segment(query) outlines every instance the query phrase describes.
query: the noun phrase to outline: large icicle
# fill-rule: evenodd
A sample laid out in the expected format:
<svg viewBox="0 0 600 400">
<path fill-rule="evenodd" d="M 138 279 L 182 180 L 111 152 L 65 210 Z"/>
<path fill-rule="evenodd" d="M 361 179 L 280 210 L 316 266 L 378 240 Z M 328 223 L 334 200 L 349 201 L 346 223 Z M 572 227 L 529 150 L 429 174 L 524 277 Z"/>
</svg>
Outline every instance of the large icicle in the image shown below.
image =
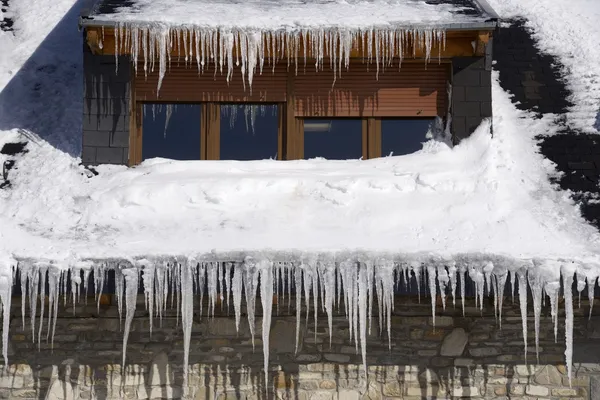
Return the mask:
<svg viewBox="0 0 600 400">
<path fill-rule="evenodd" d="M 137 294 L 139 279 L 139 272 L 137 268 L 133 267 L 123 268 L 122 267 L 121 272 L 124 278 L 125 286 L 125 301 L 126 315 L 124 329 L 123 344 L 122 371 L 124 371 L 126 356 L 126 350 L 128 338 L 136 307 L 137 299 Z"/>
<path fill-rule="evenodd" d="M 567 365 L 567 369 L 569 382 L 571 386 L 572 372 L 573 341 L 573 295 L 572 293 L 573 277 L 575 270 L 574 265 L 565 264 L 562 268 L 563 285 L 565 304 L 565 361 Z"/>
<path fill-rule="evenodd" d="M 520 270 L 517 274 L 518 278 L 518 291 L 520 308 L 522 323 L 522 329 L 524 345 L 525 362 L 527 362 L 528 343 L 527 340 L 527 286 L 526 277 L 527 271 Z"/>
<path fill-rule="evenodd" d="M 6 367 L 8 364 L 8 345 L 10 320 L 11 304 L 14 268 L 16 267 L 16 261 L 12 259 L 7 258 L 0 260 L 0 299 L 2 306 L 2 353 Z"/>
<path fill-rule="evenodd" d="M 188 393 L 188 377 L 189 355 L 191 334 L 193 322 L 193 278 L 192 269 L 196 265 L 189 262 L 181 266 L 181 278 L 180 276 L 182 295 L 181 308 L 182 326 L 184 337 L 184 354 L 183 377 L 183 386 L 184 398 Z"/>
<path fill-rule="evenodd" d="M 273 301 L 273 263 L 269 261 L 261 261 L 257 264 L 257 268 L 260 272 L 260 277 L 261 299 L 263 316 L 262 317 L 262 335 L 263 345 L 264 365 L 265 389 L 268 397 L 269 388 L 268 384 L 269 368 L 268 370 L 269 360 L 269 334 L 270 332 Z"/>
</svg>

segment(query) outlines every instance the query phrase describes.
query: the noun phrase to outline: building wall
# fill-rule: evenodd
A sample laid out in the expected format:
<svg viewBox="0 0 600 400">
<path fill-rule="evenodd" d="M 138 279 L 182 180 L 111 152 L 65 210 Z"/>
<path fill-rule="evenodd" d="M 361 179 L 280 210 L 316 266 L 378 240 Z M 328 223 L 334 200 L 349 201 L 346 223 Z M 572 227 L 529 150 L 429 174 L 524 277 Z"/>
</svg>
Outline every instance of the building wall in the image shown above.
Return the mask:
<svg viewBox="0 0 600 400">
<path fill-rule="evenodd" d="M 524 21 L 514 20 L 496 34 L 494 50 L 495 69 L 499 71 L 500 83 L 502 88 L 513 94 L 513 100 L 519 108 L 540 114 L 550 113 L 557 114 L 558 121 L 572 104 L 568 100 L 570 93 L 561 77 L 561 65 L 555 58 L 538 50 L 530 32 L 524 27 Z M 572 190 L 574 199 L 580 203 L 584 217 L 600 229 L 600 205 L 596 200 L 600 195 L 600 141 L 598 135 L 582 133 L 564 123 L 558 135 L 540 138 L 540 149 L 543 155 L 555 162 L 559 171 L 564 174 L 556 180 L 564 190 Z"/>
<path fill-rule="evenodd" d="M 84 164 L 128 164 L 129 130 L 130 76 L 131 64 L 128 57 L 118 56 L 118 71 L 115 56 L 98 56 L 91 53 L 88 46 L 84 44 L 84 114 L 83 118 L 82 159 Z"/>
<path fill-rule="evenodd" d="M 335 317 L 331 347 L 325 316 L 320 314 L 316 330 L 311 313 L 306 325 L 303 310 L 299 354 L 294 354 L 296 325 L 293 305 L 289 312 L 287 300 L 280 305 L 279 316 L 274 313 L 270 335 L 270 398 L 313 400 L 332 399 L 407 399 L 461 397 L 480 399 L 598 399 L 600 394 L 595 387 L 600 368 L 600 316 L 595 315 L 588 323 L 586 302 L 575 313 L 574 376 L 570 387 L 564 361 L 564 316 L 560 316 L 558 339 L 555 343 L 549 309 L 544 306 L 540 329 L 540 360 L 536 364 L 533 317 L 528 320 L 528 366 L 524 357 L 521 319 L 518 307 L 507 298 L 503 308 L 502 327 L 495 318 L 491 299 L 486 299 L 483 313 L 469 299 L 464 318 L 458 303 L 456 309 L 450 304 L 432 325 L 430 300 L 424 297 L 422 303 L 411 297 L 397 298 L 392 323 L 392 348 L 388 350 L 387 337 L 379 335 L 376 317 L 367 342 L 368 381 L 365 376 L 354 343 L 349 340 L 349 325 L 342 313 Z M 29 318 L 26 314 L 26 330 L 22 330 L 20 299 L 14 298 L 10 333 L 9 366 L 0 367 L 0 398 L 62 399 L 181 398 L 182 392 L 183 333 L 176 323 L 176 310 L 169 310 L 161 325 L 155 317 L 152 336 L 149 332 L 149 322 L 140 296 L 127 347 L 127 366 L 122 371 L 122 333 L 116 305 L 101 306 L 99 313 L 92 298 L 87 306 L 77 306 L 75 316 L 69 306 L 60 309 L 53 349 L 46 337 L 47 324 L 43 326 L 41 348 L 32 340 Z M 224 310 L 213 319 L 195 317 L 191 340 L 190 399 L 263 399 L 265 391 L 260 316 L 256 321 L 255 350 L 252 345 L 246 318 L 242 317 L 240 333 L 236 333 L 234 318 Z"/>
<path fill-rule="evenodd" d="M 455 143 L 471 135 L 484 119 L 492 117 L 491 69 L 491 53 L 485 57 L 462 57 L 453 59 L 452 65 L 451 112 L 451 122 L 453 137 Z M 491 50 L 491 43 L 487 46 Z"/>
</svg>

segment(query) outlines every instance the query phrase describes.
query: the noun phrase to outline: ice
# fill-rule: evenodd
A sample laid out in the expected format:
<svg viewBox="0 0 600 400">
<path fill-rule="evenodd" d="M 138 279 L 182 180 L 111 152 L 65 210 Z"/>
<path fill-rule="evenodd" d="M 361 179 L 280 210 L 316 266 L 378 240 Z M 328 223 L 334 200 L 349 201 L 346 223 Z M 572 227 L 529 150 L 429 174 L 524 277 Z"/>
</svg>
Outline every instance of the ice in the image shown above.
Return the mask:
<svg viewBox="0 0 600 400">
<path fill-rule="evenodd" d="M 534 270 L 528 273 L 529 285 L 530 286 L 533 300 L 534 318 L 535 339 L 536 355 L 537 362 L 539 363 L 539 337 L 540 323 L 542 303 L 542 291 L 544 284 L 541 276 Z"/>
<path fill-rule="evenodd" d="M 563 264 L 562 268 L 563 290 L 564 290 L 565 306 L 565 362 L 566 360 L 569 383 L 571 385 L 572 374 L 573 340 L 573 303 L 572 294 L 573 276 L 575 269 L 573 265 L 567 264 Z"/>
<path fill-rule="evenodd" d="M 0 299 L 3 313 L 2 314 L 2 353 L 4 360 L 5 366 L 8 365 L 8 354 L 9 332 L 10 320 L 11 304 L 13 280 L 13 274 L 15 270 L 16 263 L 15 260 L 10 259 L 0 259 L 0 284 Z"/>
<path fill-rule="evenodd" d="M 183 376 L 183 384 L 184 396 L 187 396 L 188 386 L 188 374 L 189 358 L 190 344 L 193 321 L 193 271 L 196 267 L 196 263 L 189 262 L 181 266 L 181 282 L 182 296 L 181 307 L 182 325 L 184 336 L 184 353 Z"/>
<path fill-rule="evenodd" d="M 527 280 L 526 282 L 527 270 L 520 270 L 517 272 L 518 280 L 518 289 L 519 303 L 521 315 L 522 323 L 522 330 L 524 346 L 524 352 L 525 362 L 527 362 L 528 347 L 527 340 Z"/>
<path fill-rule="evenodd" d="M 439 49 L 438 58 L 446 40 L 445 30 L 438 28 L 373 28 L 353 30 L 345 28 L 306 28 L 299 30 L 283 32 L 252 28 L 212 28 L 192 26 L 176 26 L 163 23 L 129 22 L 117 22 L 115 30 L 115 52 L 117 59 L 119 54 L 129 52 L 136 74 L 138 63 L 143 58 L 145 76 L 154 71 L 154 61 L 159 59 L 157 93 L 159 93 L 165 74 L 171 63 L 171 52 L 178 51 L 186 65 L 194 57 L 199 74 L 203 74 L 213 61 L 214 73 L 225 74 L 227 83 L 233 79 L 235 68 L 239 67 L 244 87 L 251 92 L 255 74 L 263 74 L 263 68 L 266 58 L 272 63 L 274 68 L 276 63 L 285 59 L 289 68 L 293 62 L 296 73 L 298 69 L 298 58 L 306 60 L 310 55 L 315 61 L 315 70 L 323 70 L 328 59 L 334 85 L 343 68 L 349 69 L 351 50 L 361 48 L 363 58 L 375 63 L 375 75 L 379 76 L 380 71 L 397 63 L 400 68 L 407 47 L 413 49 L 413 57 L 419 49 L 424 52 L 424 62 L 429 63 L 434 46 Z M 181 37 L 185 43 L 181 48 Z M 168 125 L 169 108 L 167 118 Z"/>
<path fill-rule="evenodd" d="M 137 303 L 137 294 L 139 279 L 139 272 L 137 268 L 133 267 L 125 267 L 120 270 L 124 279 L 125 293 L 125 305 L 126 313 L 123 337 L 123 350 L 122 363 L 123 371 L 125 366 L 127 342 Z"/>
<path fill-rule="evenodd" d="M 269 336 L 271 325 L 273 294 L 273 263 L 269 261 L 264 260 L 257 263 L 257 269 L 260 274 L 260 279 L 261 299 L 263 315 L 262 318 L 262 336 L 263 344 L 264 366 L 265 388 L 268 398 L 269 356 Z"/>
<path fill-rule="evenodd" d="M 594 298 L 596 283 L 598 277 L 596 276 L 588 276 L 587 278 L 588 292 L 588 299 L 590 307 L 589 312 L 589 319 L 591 319 L 594 301 Z"/>
<path fill-rule="evenodd" d="M 491 289 L 500 324 L 502 319 L 502 299 L 509 273 L 503 263 L 496 263 L 492 269 L 489 262 L 474 260 L 457 263 L 451 260 L 428 262 L 411 260 L 401 263 L 383 258 L 370 260 L 349 258 L 339 262 L 309 258 L 302 262 L 278 262 L 264 257 L 258 258 L 247 256 L 243 262 L 218 261 L 200 262 L 191 257 L 184 262 L 145 258 L 130 262 L 123 261 L 106 264 L 76 263 L 70 271 L 45 262 L 16 265 L 14 261 L 6 262 L 0 271 L 0 299 L 3 309 L 3 334 L 8 335 L 10 292 L 13 283 L 19 282 L 25 295 L 30 299 L 32 329 L 35 333 L 36 304 L 40 303 L 39 321 L 37 327 L 37 340 L 40 345 L 42 331 L 46 328 L 46 337 L 54 336 L 60 296 L 67 296 L 67 279 L 71 278 L 72 298 L 74 304 L 79 301 L 81 276 L 92 274 L 98 293 L 108 269 L 113 269 L 115 273 L 117 300 L 125 308 L 125 321 L 123 331 L 123 367 L 125 363 L 128 338 L 136 308 L 138 285 L 143 284 L 145 301 L 151 317 L 162 314 L 166 309 L 168 296 L 172 299 L 171 307 L 179 310 L 183 332 L 184 391 L 187 390 L 190 344 L 194 312 L 194 296 L 203 292 L 205 279 L 208 283 L 209 316 L 214 316 L 214 305 L 218 299 L 223 303 L 232 296 L 236 326 L 238 332 L 244 298 L 252 339 L 255 333 L 256 297 L 259 288 L 262 310 L 262 339 L 265 381 L 269 380 L 269 336 L 274 295 L 279 292 L 282 300 L 295 287 L 296 325 L 295 352 L 299 351 L 300 322 L 324 310 L 327 316 L 330 339 L 332 334 L 335 300 L 339 296 L 339 308 L 343 298 L 345 314 L 349 324 L 349 335 L 362 359 L 363 368 L 367 368 L 367 337 L 371 324 L 369 320 L 376 299 L 380 327 L 379 336 L 387 335 L 391 350 L 391 320 L 394 304 L 394 289 L 406 275 L 408 264 L 416 276 L 428 275 L 424 285 L 419 289 L 429 293 L 432 299 L 432 317 L 436 312 L 437 287 L 444 291 L 448 284 L 455 287 L 456 271 L 460 280 L 461 295 L 464 300 L 465 276 L 467 272 L 475 280 L 478 305 L 482 306 L 482 291 Z M 548 295 L 556 340 L 558 324 L 558 302 L 561 274 L 565 293 L 565 336 L 566 346 L 565 357 L 570 377 L 572 370 L 573 306 L 571 287 L 575 272 L 587 278 L 588 292 L 593 289 L 597 278 L 593 268 L 577 269 L 574 264 L 550 260 L 533 262 L 526 260 L 508 264 L 519 268 L 510 271 L 518 288 L 518 301 L 521 309 L 524 350 L 527 358 L 527 291 L 531 290 L 535 323 L 536 356 L 539 355 L 539 338 L 542 298 Z M 49 316 L 45 320 L 46 285 L 48 289 Z M 301 313 L 303 285 L 307 315 Z M 6 358 L 6 335 L 3 339 L 4 358 Z"/>
</svg>

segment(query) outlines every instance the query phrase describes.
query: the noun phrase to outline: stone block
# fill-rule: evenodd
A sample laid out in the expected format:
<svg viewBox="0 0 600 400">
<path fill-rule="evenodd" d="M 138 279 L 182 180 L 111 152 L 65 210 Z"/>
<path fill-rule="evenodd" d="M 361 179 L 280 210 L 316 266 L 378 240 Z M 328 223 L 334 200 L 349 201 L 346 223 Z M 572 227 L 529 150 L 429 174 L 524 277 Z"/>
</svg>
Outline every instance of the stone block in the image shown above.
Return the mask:
<svg viewBox="0 0 600 400">
<path fill-rule="evenodd" d="M 550 392 L 550 391 L 547 387 L 535 385 L 527 385 L 525 389 L 525 391 L 527 395 L 536 396 L 548 396 Z"/>
<path fill-rule="evenodd" d="M 18 389 L 23 388 L 24 384 L 24 378 L 23 376 L 15 375 L 2 375 L 4 376 L 0 376 L 0 388 L 9 388 Z"/>
<path fill-rule="evenodd" d="M 129 147 L 129 132 L 128 130 L 125 130 L 121 131 L 109 132 L 109 139 L 110 139 L 109 143 L 110 147 L 125 147 L 125 148 Z"/>
<path fill-rule="evenodd" d="M 464 102 L 458 102 L 453 105 L 453 114 L 458 117 L 480 117 L 481 112 L 480 111 L 480 103 L 475 101 L 468 101 Z"/>
<path fill-rule="evenodd" d="M 535 383 L 542 385 L 562 385 L 562 376 L 555 366 L 547 365 L 540 368 L 538 372 L 535 374 L 534 379 Z"/>
<path fill-rule="evenodd" d="M 96 150 L 96 163 L 101 164 L 121 164 L 123 161 L 123 148 L 98 147 Z"/>
<path fill-rule="evenodd" d="M 556 389 L 552 389 L 551 392 L 552 396 L 561 397 L 573 397 L 578 395 L 578 391 L 576 389 L 568 388 L 560 388 Z"/>
<path fill-rule="evenodd" d="M 279 354 L 282 353 L 295 353 L 296 322 L 288 320 L 276 319 L 272 325 L 270 333 L 270 346 L 271 352 Z M 299 344 L 299 350 L 303 349 L 301 345 L 303 337 L 303 332 L 301 328 Z M 294 340 L 290 340 L 290 338 L 294 338 Z"/>
<path fill-rule="evenodd" d="M 479 348 L 473 348 L 469 349 L 469 352 L 471 356 L 476 357 L 485 357 L 494 356 L 500 354 L 500 353 L 499 349 L 492 347 L 483 347 Z"/>
<path fill-rule="evenodd" d="M 463 328 L 456 328 L 449 334 L 444 338 L 440 351 L 440 355 L 448 357 L 456 357 L 462 355 L 468 341 L 468 336 Z"/>
<path fill-rule="evenodd" d="M 451 393 L 452 397 L 468 397 L 466 398 L 476 397 L 480 395 L 479 389 L 478 388 L 473 386 L 468 386 L 470 387 L 464 387 L 452 388 Z"/>
<path fill-rule="evenodd" d="M 84 146 L 82 149 L 82 153 L 81 157 L 84 164 L 94 164 L 96 161 L 96 147 Z"/>
</svg>

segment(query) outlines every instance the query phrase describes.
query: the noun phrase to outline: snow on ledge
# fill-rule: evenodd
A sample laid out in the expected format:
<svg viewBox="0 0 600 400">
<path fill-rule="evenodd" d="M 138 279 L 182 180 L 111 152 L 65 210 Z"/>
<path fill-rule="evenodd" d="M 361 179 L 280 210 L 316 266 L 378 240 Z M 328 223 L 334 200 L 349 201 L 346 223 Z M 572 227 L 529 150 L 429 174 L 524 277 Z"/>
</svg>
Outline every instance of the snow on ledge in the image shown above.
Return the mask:
<svg viewBox="0 0 600 400">
<path fill-rule="evenodd" d="M 501 293 L 507 282 L 517 288 L 523 316 L 527 315 L 527 286 L 531 288 L 537 333 L 543 297 L 548 296 L 556 325 L 561 281 L 564 289 L 566 317 L 566 358 L 570 376 L 572 349 L 572 284 L 592 297 L 600 269 L 599 233 L 585 222 L 566 192 L 559 191 L 548 179 L 557 173 L 553 164 L 539 154 L 534 137 L 556 129 L 550 118 L 535 119 L 516 109 L 494 80 L 494 135 L 490 135 L 488 120 L 468 139 L 453 148 L 433 140 L 413 155 L 364 161 L 335 161 L 178 162 L 156 159 L 135 168 L 102 166 L 97 176 L 87 177 L 77 161 L 40 141 L 28 144 L 29 152 L 18 159 L 10 175 L 12 187 L 0 193 L 0 299 L 4 309 L 3 350 L 6 358 L 11 289 L 16 282 L 30 295 L 30 308 L 37 305 L 38 288 L 42 297 L 47 279 L 52 322 L 66 279 L 81 293 L 92 271 L 99 288 L 107 269 L 115 269 L 119 307 L 125 306 L 124 357 L 139 281 L 143 280 L 151 316 L 159 315 L 166 304 L 165 291 L 178 295 L 184 333 L 185 366 L 187 362 L 194 294 L 207 293 L 211 305 L 220 296 L 231 297 L 239 322 L 242 296 L 250 306 L 249 323 L 254 328 L 254 303 L 259 295 L 263 310 L 271 310 L 274 286 L 279 294 L 282 273 L 288 283 L 304 289 L 304 301 L 322 302 L 331 322 L 332 308 L 342 297 L 355 339 L 366 362 L 366 331 L 374 297 L 381 306 L 380 316 L 384 322 L 392 313 L 394 287 L 404 275 L 428 282 L 419 289 L 430 292 L 433 316 L 439 286 L 445 296 L 463 297 L 465 277 L 474 281 L 480 307 L 484 295 L 494 296 L 496 309 L 502 311 Z M 268 365 L 268 337 L 270 318 L 268 311 L 263 319 L 265 370 Z M 19 134 L 14 131 L 1 136 L 4 142 L 19 140 Z M 527 348 L 527 318 L 523 318 L 524 344 Z"/>
</svg>

